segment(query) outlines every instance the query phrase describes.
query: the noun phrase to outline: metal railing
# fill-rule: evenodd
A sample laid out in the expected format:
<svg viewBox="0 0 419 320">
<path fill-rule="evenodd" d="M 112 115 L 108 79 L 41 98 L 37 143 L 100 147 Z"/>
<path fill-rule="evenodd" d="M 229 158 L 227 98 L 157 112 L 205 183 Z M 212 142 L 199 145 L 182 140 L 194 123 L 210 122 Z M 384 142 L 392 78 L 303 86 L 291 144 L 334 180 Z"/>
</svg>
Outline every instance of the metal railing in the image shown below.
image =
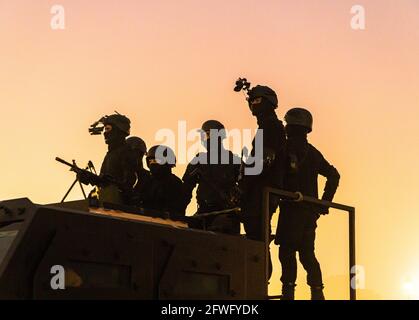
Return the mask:
<svg viewBox="0 0 419 320">
<path fill-rule="evenodd" d="M 264 189 L 263 194 L 262 213 L 263 211 L 263 225 L 262 223 L 265 247 L 265 270 L 266 292 L 266 297 L 268 297 L 269 265 L 269 250 L 271 230 L 269 230 L 269 222 L 270 218 L 269 205 L 270 194 L 275 195 L 288 200 L 296 200 L 324 206 L 348 212 L 349 216 L 349 270 L 349 286 L 350 300 L 356 300 L 356 287 L 351 285 L 352 283 L 352 267 L 356 265 L 355 236 L 355 208 L 337 203 L 317 199 L 317 198 L 301 195 L 301 194 L 268 187 Z"/>
</svg>

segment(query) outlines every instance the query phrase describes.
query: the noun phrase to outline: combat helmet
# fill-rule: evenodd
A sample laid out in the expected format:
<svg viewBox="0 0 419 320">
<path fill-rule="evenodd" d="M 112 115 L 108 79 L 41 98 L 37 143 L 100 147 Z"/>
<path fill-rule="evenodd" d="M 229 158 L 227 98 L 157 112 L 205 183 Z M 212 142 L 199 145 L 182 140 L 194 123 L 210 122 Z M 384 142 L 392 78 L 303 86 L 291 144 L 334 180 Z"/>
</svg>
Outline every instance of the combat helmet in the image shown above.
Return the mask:
<svg viewBox="0 0 419 320">
<path fill-rule="evenodd" d="M 206 134 L 208 138 L 211 131 L 212 130 L 216 130 L 219 132 L 220 136 L 222 139 L 226 138 L 226 134 L 224 125 L 220 122 L 216 120 L 208 120 L 204 122 L 201 127 L 201 132 Z"/>
<path fill-rule="evenodd" d="M 125 116 L 118 113 L 109 116 L 105 116 L 101 122 L 106 126 L 107 125 L 112 125 L 112 126 L 117 128 L 128 136 L 130 133 L 130 125 L 131 123 L 129 119 Z"/>
<path fill-rule="evenodd" d="M 308 130 L 308 133 L 312 131 L 313 122 L 313 118 L 311 113 L 307 110 L 306 109 L 297 107 L 298 108 L 293 108 L 288 111 L 285 116 L 284 119 L 287 125 L 298 125 L 304 127 Z"/>
<path fill-rule="evenodd" d="M 277 95 L 274 90 L 266 86 L 258 85 L 248 91 L 249 101 L 259 97 L 262 97 L 269 101 L 273 108 L 275 110 L 278 106 L 278 99 Z"/>
<path fill-rule="evenodd" d="M 155 163 L 162 165 L 167 165 L 171 167 L 175 167 L 176 165 L 176 157 L 174 152 L 170 147 L 163 145 L 155 145 L 149 149 L 146 159 L 148 165 Z"/>
<path fill-rule="evenodd" d="M 143 154 L 145 154 L 147 153 L 147 149 L 145 141 L 139 137 L 133 136 L 126 138 L 126 140 L 127 144 L 131 147 L 131 149 L 139 152 Z"/>
</svg>

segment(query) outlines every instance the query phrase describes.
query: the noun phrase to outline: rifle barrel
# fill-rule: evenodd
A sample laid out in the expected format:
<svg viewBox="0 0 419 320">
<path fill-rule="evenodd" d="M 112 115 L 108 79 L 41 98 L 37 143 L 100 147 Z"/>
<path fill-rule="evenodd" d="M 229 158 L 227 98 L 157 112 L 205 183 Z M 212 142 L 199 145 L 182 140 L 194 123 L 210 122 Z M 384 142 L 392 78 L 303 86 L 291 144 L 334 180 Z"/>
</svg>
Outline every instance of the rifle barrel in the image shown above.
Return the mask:
<svg viewBox="0 0 419 320">
<path fill-rule="evenodd" d="M 61 163 L 70 167 L 74 167 L 74 165 L 69 163 L 69 162 L 66 161 L 58 157 L 56 157 L 55 160 Z"/>
</svg>

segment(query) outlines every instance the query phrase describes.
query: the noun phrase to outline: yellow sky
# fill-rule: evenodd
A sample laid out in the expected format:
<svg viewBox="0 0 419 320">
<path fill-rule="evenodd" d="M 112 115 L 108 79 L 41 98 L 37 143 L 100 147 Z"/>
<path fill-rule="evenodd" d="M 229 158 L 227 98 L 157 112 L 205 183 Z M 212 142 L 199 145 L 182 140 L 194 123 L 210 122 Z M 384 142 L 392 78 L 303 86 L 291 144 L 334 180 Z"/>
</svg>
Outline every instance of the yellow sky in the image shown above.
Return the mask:
<svg viewBox="0 0 419 320">
<path fill-rule="evenodd" d="M 413 0 L 393 1 L 361 1 L 366 10 L 366 31 L 354 31 L 350 27 L 352 1 L 301 1 L 194 1 L 190 0 L 168 1 L 60 1 L 65 8 L 66 30 L 53 31 L 50 27 L 52 1 L 0 1 L 0 103 L 2 123 L 0 127 L 0 199 L 27 197 L 38 203 L 59 202 L 74 176 L 53 160 L 56 155 L 83 165 L 90 159 L 99 167 L 106 150 L 102 137 L 89 137 L 87 129 L 92 122 L 116 109 L 130 117 L 133 124 L 131 133 L 142 136 L 150 146 L 155 144 L 154 135 L 161 128 L 177 129 L 178 120 L 186 120 L 189 129 L 197 127 L 206 119 L 217 118 L 229 128 L 254 129 L 256 125 L 242 96 L 232 91 L 236 77 L 245 76 L 255 84 L 268 84 L 277 91 L 280 101 L 278 114 L 281 118 L 289 107 L 305 106 L 314 113 L 315 124 L 310 140 L 342 174 L 341 185 L 334 200 L 357 207 L 357 262 L 366 268 L 366 288 L 358 293 L 361 298 L 407 298 L 401 287 L 405 277 L 419 277 L 419 205 L 417 201 L 419 152 L 417 127 L 419 95 L 419 3 Z M 347 260 L 347 215 L 333 211 L 319 222 L 317 250 L 324 274 L 328 298 L 347 298 L 346 282 Z M 297 297 L 308 297 L 304 273 L 300 270 Z M 273 293 L 279 293 L 280 268 L 277 264 L 271 288 Z M 174 171 L 181 177 L 186 166 L 180 164 Z M 81 196 L 78 190 L 72 194 L 72 200 Z"/>
</svg>

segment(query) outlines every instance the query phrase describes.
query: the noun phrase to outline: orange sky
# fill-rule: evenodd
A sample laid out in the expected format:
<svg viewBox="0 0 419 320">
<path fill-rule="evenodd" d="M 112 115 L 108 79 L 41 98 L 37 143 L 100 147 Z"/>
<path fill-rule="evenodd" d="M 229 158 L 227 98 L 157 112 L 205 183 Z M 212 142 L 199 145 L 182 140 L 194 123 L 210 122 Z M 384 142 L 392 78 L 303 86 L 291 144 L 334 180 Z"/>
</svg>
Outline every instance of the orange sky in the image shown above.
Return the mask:
<svg viewBox="0 0 419 320">
<path fill-rule="evenodd" d="M 417 201 L 419 150 L 417 127 L 419 95 L 419 3 L 415 0 L 350 1 L 346 0 L 243 1 L 98 1 L 60 0 L 66 11 L 66 30 L 53 31 L 50 27 L 52 1 L 2 0 L 0 4 L 0 107 L 3 121 L 0 127 L 0 178 L 0 199 L 27 197 L 38 203 L 58 202 L 75 177 L 54 160 L 55 156 L 77 160 L 82 165 L 90 159 L 99 167 L 106 150 L 102 137 L 90 137 L 86 130 L 92 122 L 116 109 L 130 117 L 133 123 L 132 133 L 143 137 L 151 147 L 154 143 L 154 133 L 161 128 L 177 128 L 177 120 L 186 120 L 189 129 L 197 127 L 206 119 L 217 118 L 229 128 L 256 128 L 255 120 L 250 114 L 242 95 L 234 93 L 232 88 L 237 77 L 245 76 L 255 84 L 268 84 L 278 92 L 280 101 L 278 114 L 281 118 L 289 107 L 304 106 L 313 111 L 315 123 L 310 139 L 339 170 L 343 178 L 335 200 L 357 207 L 357 261 L 366 268 L 366 289 L 359 292 L 359 298 L 408 298 L 402 288 L 403 279 L 419 277 L 419 205 Z M 346 281 L 347 259 L 347 216 L 333 211 L 319 222 L 317 251 L 323 270 L 328 298 L 347 299 Z M 350 28 L 350 9 L 355 4 L 363 4 L 366 10 L 366 31 L 355 31 Z M 300 271 L 297 298 L 307 298 L 305 274 Z M 276 264 L 271 293 L 279 293 L 280 266 Z M 180 164 L 174 172 L 182 176 L 185 166 Z M 72 200 L 82 196 L 78 190 L 72 194 Z"/>
</svg>

